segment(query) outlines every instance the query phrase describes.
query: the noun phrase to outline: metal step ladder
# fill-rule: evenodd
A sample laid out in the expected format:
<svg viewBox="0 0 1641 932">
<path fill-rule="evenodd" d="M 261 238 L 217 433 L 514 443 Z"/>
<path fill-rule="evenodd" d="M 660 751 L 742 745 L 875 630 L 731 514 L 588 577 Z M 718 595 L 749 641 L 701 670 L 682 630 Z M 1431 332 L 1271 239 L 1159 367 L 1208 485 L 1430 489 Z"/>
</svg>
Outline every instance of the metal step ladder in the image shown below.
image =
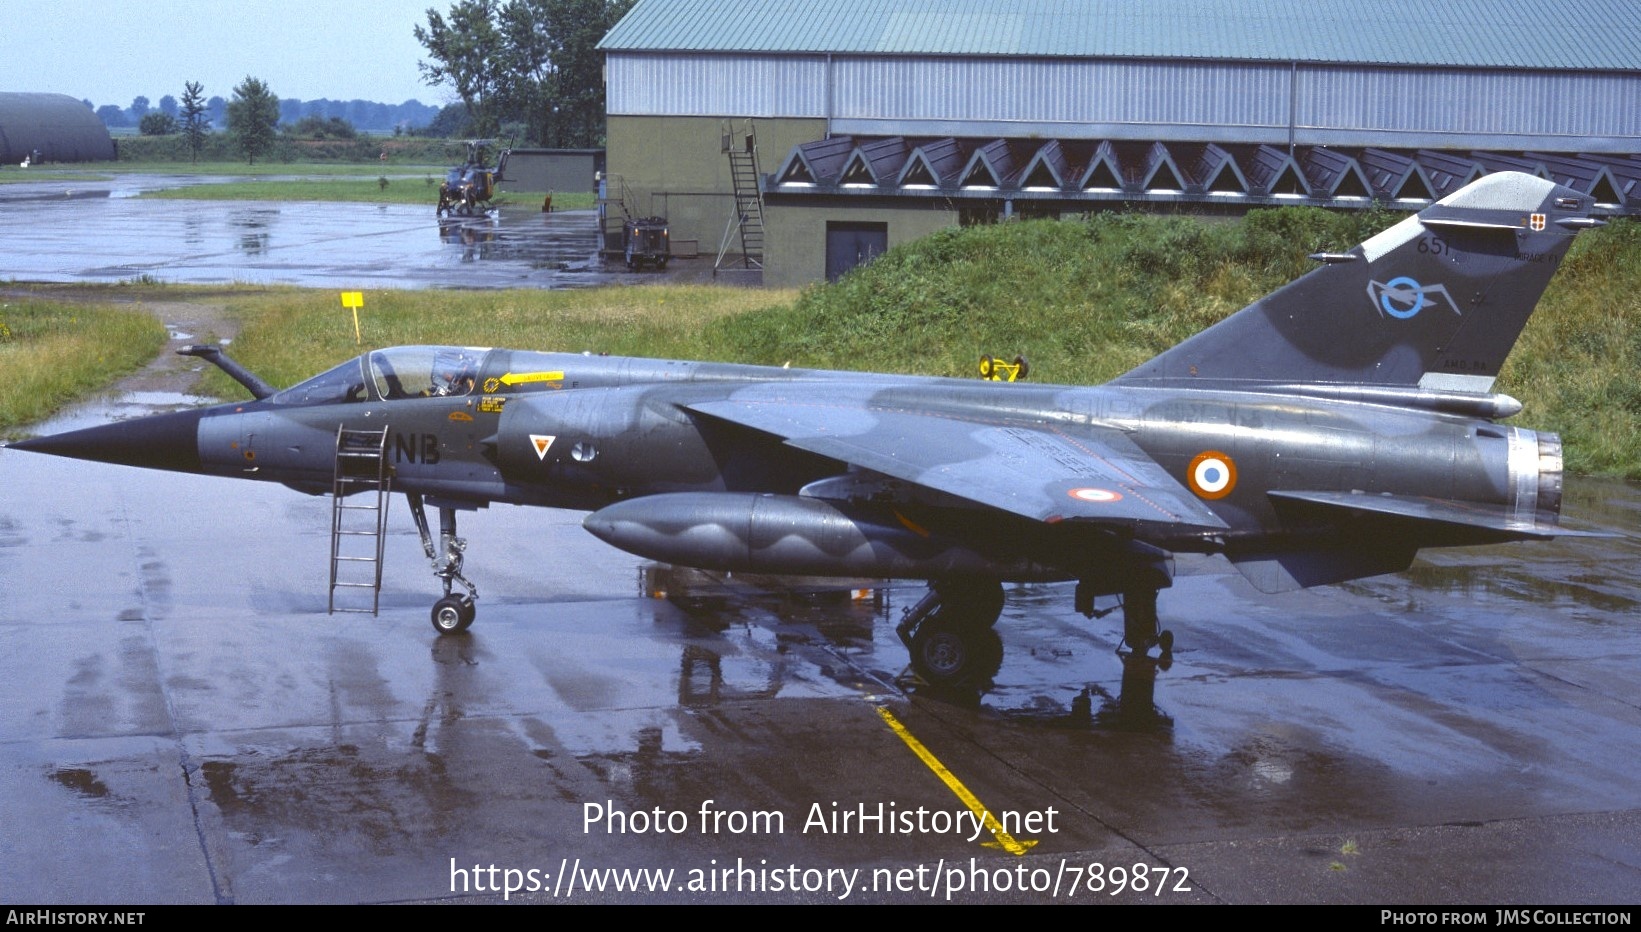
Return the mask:
<svg viewBox="0 0 1641 932">
<path fill-rule="evenodd" d="M 734 205 L 733 212 L 726 226 L 714 266 L 714 276 L 723 267 L 725 258 L 738 232 L 744 268 L 762 270 L 765 250 L 762 194 L 759 185 L 759 169 L 755 129 L 751 119 L 746 119 L 743 130 L 737 131 L 731 122 L 724 122 L 721 137 L 722 152 L 728 157 Z"/>
<path fill-rule="evenodd" d="M 387 516 L 392 477 L 386 454 L 388 430 L 355 430 L 339 427 L 336 441 L 333 501 L 329 611 L 378 614 Z M 337 589 L 371 589 L 370 609 L 337 605 Z M 360 579 L 368 573 L 369 581 Z"/>
</svg>

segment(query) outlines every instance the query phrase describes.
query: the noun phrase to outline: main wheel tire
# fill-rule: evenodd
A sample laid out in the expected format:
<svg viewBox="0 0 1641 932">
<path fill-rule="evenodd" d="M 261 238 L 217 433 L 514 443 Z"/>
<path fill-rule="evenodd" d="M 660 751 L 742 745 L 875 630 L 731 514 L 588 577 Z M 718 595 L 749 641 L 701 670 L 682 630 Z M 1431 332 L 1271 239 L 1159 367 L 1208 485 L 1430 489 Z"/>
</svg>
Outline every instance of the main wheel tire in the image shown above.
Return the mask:
<svg viewBox="0 0 1641 932">
<path fill-rule="evenodd" d="M 452 635 L 462 633 L 471 625 L 475 612 L 471 603 L 458 596 L 450 595 L 442 598 L 434 604 L 431 614 L 431 624 L 442 635 Z"/>
<path fill-rule="evenodd" d="M 998 670 L 1001 660 L 1001 640 L 992 629 L 940 622 L 939 618 L 931 618 L 921 625 L 911 643 L 911 663 L 914 670 L 931 685 L 945 689 L 985 688 Z"/>
</svg>

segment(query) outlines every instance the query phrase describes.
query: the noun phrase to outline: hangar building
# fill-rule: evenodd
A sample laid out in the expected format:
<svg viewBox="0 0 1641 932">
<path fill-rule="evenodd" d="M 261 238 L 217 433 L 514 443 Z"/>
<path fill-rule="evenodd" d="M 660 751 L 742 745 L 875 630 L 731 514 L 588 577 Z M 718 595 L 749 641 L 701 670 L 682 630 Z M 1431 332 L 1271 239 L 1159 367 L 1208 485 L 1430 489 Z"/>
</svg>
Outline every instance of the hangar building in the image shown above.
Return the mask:
<svg viewBox="0 0 1641 932">
<path fill-rule="evenodd" d="M 600 44 L 606 54 L 609 196 L 614 209 L 669 217 L 674 242 L 715 256 L 721 245 L 763 267 L 766 284 L 788 285 L 832 277 L 892 244 L 949 226 L 1016 215 L 1055 216 L 1142 201 L 1196 211 L 1235 211 L 1266 204 L 1418 207 L 1492 170 L 1530 171 L 1586 191 L 1613 212 L 1641 213 L 1641 5 L 1629 0 L 1341 0 L 1326 4 L 1302 0 L 870 0 L 641 0 Z"/>
<path fill-rule="evenodd" d="M 71 162 L 115 159 L 115 147 L 106 127 L 84 103 L 65 94 L 0 92 L 0 164 L 17 165 L 37 150 L 47 162 Z"/>
</svg>

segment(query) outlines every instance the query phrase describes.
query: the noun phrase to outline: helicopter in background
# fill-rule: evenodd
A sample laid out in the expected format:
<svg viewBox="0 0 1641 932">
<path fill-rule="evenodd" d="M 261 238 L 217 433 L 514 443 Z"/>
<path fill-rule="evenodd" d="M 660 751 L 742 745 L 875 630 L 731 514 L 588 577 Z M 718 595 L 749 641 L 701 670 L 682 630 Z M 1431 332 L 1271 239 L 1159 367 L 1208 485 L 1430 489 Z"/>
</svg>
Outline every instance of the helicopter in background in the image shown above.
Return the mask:
<svg viewBox="0 0 1641 932">
<path fill-rule="evenodd" d="M 471 216 L 482 214 L 496 192 L 496 187 L 504 178 L 504 170 L 511 152 L 511 143 L 499 144 L 495 140 L 479 139 L 465 141 L 467 153 L 464 163 L 449 170 L 439 188 L 439 197 L 436 212 L 438 217 L 457 216 Z M 491 151 L 499 148 L 496 164 L 491 168 L 485 164 Z"/>
</svg>

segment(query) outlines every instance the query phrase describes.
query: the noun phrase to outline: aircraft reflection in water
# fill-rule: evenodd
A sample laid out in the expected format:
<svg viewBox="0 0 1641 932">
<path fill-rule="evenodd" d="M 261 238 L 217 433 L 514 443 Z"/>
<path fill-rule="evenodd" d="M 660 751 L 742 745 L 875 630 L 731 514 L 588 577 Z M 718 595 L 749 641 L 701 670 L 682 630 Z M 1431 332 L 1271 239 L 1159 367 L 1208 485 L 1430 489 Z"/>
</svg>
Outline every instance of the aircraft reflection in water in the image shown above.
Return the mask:
<svg viewBox="0 0 1641 932">
<path fill-rule="evenodd" d="M 1076 581 L 1075 608 L 1092 618 L 1097 596 L 1121 596 L 1126 646 L 1140 655 L 1173 642 L 1157 625 L 1157 592 L 1172 583 L 1172 552 L 1222 553 L 1261 591 L 1276 592 L 1406 569 L 1420 548 L 1548 538 L 1560 534 L 1561 451 L 1557 436 L 1496 423 L 1520 410 L 1517 400 L 1491 392 L 1495 376 L 1578 229 L 1597 225 L 1589 196 L 1522 173 L 1487 176 L 1344 253 L 1318 254 L 1322 267 L 1102 387 L 1066 387 L 455 347 L 402 347 L 373 351 L 281 392 L 219 357 L 257 400 L 119 423 L 13 444 L 20 449 L 163 469 L 276 481 L 311 494 L 333 490 L 341 431 L 379 431 L 391 463 L 392 490 L 406 492 L 446 596 L 433 607 L 434 627 L 453 635 L 473 622 L 475 590 L 464 576 L 455 512 L 499 502 L 591 510 L 584 527 L 610 544 L 655 561 L 734 572 L 928 580 L 931 588 L 898 625 L 918 673 L 935 684 L 965 686 L 995 667 L 1001 644 L 993 631 L 1008 581 Z M 440 510 L 438 547 L 422 510 L 424 496 Z"/>
</svg>

